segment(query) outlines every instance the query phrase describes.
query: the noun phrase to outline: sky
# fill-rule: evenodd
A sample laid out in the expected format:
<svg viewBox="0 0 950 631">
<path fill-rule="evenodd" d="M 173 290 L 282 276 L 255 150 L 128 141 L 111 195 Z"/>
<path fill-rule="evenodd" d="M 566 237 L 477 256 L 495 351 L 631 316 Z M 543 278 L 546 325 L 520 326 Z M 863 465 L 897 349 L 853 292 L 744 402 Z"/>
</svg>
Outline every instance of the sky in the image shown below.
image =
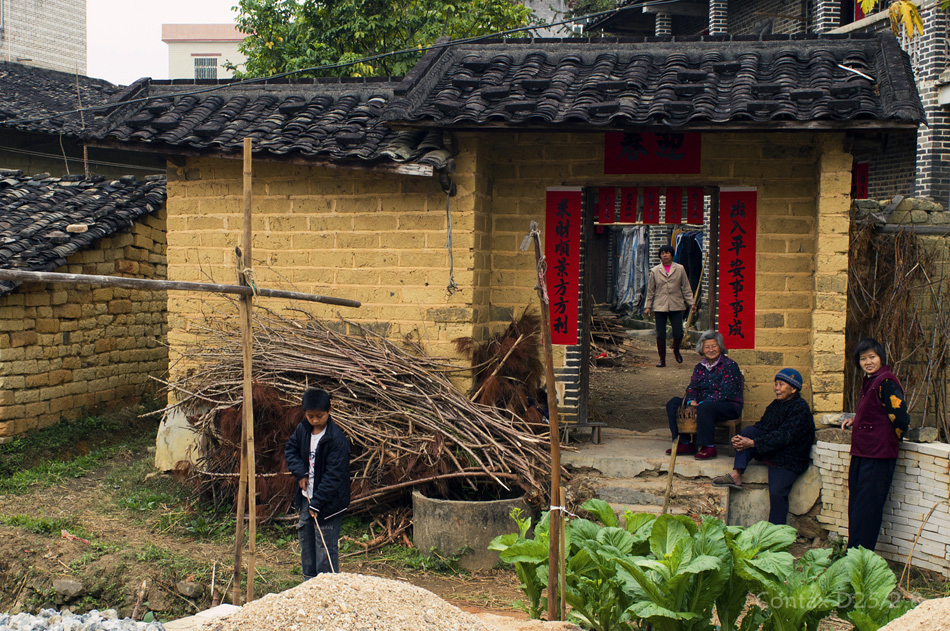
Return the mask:
<svg viewBox="0 0 950 631">
<path fill-rule="evenodd" d="M 231 9 L 238 0 L 160 0 L 156 2 L 149 0 L 87 0 L 87 76 L 105 79 L 113 83 L 127 85 L 142 77 L 168 79 L 168 47 L 161 39 L 161 24 L 166 23 L 233 23 L 235 13 Z"/>
</svg>

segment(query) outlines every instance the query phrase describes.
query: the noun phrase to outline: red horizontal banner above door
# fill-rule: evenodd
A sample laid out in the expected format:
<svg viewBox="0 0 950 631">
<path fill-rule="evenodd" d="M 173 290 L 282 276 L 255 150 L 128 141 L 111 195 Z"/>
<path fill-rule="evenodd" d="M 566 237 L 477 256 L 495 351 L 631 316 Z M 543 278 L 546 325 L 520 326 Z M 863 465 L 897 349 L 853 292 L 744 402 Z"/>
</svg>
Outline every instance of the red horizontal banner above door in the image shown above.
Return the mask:
<svg viewBox="0 0 950 631">
<path fill-rule="evenodd" d="M 702 137 L 700 133 L 638 133 L 609 132 L 605 134 L 604 174 L 699 174 L 701 170 L 701 147 Z"/>
</svg>

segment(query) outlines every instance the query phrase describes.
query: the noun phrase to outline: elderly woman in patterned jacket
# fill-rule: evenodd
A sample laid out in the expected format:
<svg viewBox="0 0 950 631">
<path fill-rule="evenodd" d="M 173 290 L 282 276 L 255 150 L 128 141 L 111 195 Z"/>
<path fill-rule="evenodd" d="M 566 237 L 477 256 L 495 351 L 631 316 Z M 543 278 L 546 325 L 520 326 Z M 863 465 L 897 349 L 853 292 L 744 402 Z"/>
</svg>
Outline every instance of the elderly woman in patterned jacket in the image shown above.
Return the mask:
<svg viewBox="0 0 950 631">
<path fill-rule="evenodd" d="M 704 460 L 717 458 L 717 450 L 714 444 L 714 426 L 716 422 L 740 418 L 743 404 L 743 377 L 736 362 L 727 357 L 723 337 L 718 331 L 708 330 L 701 335 L 695 350 L 704 358 L 694 368 L 686 393 L 685 404 L 696 407 L 697 425 L 696 443 L 691 443 L 684 435 L 677 447 L 677 455 L 694 454 L 695 459 Z M 673 440 L 679 436 L 676 417 L 678 408 L 684 404 L 684 398 L 674 397 L 666 405 Z"/>
<path fill-rule="evenodd" d="M 903 435 L 909 426 L 909 418 L 902 385 L 886 364 L 885 348 L 873 338 L 864 338 L 858 343 L 853 355 L 853 361 L 865 373 L 855 417 L 844 421 L 842 428 L 852 427 L 849 475 L 849 502 L 848 509 L 849 525 L 848 548 L 862 547 L 874 551 L 883 519 L 883 511 L 889 492 Z"/>
<path fill-rule="evenodd" d="M 766 409 L 760 421 L 753 425 L 745 428 L 733 438 L 732 444 L 736 451 L 734 470 L 729 474 L 713 478 L 713 485 L 743 489 L 742 475 L 753 458 L 765 462 L 768 466 L 768 482 L 770 501 L 769 522 L 781 526 L 787 522 L 790 491 L 795 481 L 810 465 L 810 451 L 815 438 L 815 427 L 811 410 L 800 394 L 803 380 L 799 371 L 785 367 L 776 374 L 773 388 L 776 398 Z"/>
</svg>

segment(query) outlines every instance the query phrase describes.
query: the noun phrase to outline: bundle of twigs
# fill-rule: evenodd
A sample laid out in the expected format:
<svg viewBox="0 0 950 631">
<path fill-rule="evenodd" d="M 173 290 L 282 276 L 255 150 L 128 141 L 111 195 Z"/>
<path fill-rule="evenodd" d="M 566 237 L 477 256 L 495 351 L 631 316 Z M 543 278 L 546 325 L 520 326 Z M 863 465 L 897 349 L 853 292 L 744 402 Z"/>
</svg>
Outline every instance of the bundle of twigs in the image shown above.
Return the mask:
<svg viewBox="0 0 950 631">
<path fill-rule="evenodd" d="M 886 347 L 888 363 L 904 384 L 908 408 L 912 413 L 919 413 L 924 424 L 932 413 L 945 440 L 950 433 L 947 417 L 947 378 L 950 365 L 950 283 L 936 277 L 933 256 L 913 233 L 903 231 L 893 235 L 876 233 L 872 222 L 853 226 L 849 256 L 848 316 L 846 339 L 847 358 L 862 336 L 874 337 Z M 854 410 L 862 376 L 851 361 L 846 361 L 846 399 Z"/>
<path fill-rule="evenodd" d="M 408 342 L 404 349 L 353 322 L 326 323 L 300 311 L 298 320 L 260 309 L 256 309 L 253 336 L 254 382 L 262 392 L 262 404 L 255 398 L 255 434 L 258 451 L 266 444 L 271 454 L 258 454 L 258 484 L 284 486 L 277 478 L 289 478 L 283 463 L 282 445 L 302 416 L 298 401 L 306 387 L 321 387 L 332 393 L 333 417 L 353 443 L 351 463 L 353 500 L 350 508 L 357 510 L 404 500 L 415 486 L 428 485 L 447 498 L 456 482 L 479 486 L 489 483 L 500 489 L 522 488 L 530 501 L 540 501 L 551 469 L 546 437 L 510 411 L 473 402 L 451 382 L 446 373 L 454 368 L 445 361 L 425 355 L 418 344 Z M 181 359 L 192 367 L 167 386 L 177 393 L 180 405 L 196 429 L 212 446 L 208 456 L 199 466 L 204 484 L 218 487 L 220 497 L 232 497 L 220 487 L 232 484 L 238 461 L 237 441 L 242 395 L 242 350 L 240 333 L 233 318 L 210 318 L 193 324 L 199 339 L 184 350 Z M 265 394 L 263 386 L 271 387 L 277 394 Z M 260 517 L 275 512 L 269 506 Z M 283 495 L 289 502 L 292 488 Z M 279 406 L 273 407 L 275 397 L 281 399 Z"/>
<path fill-rule="evenodd" d="M 613 311 L 609 304 L 599 304 L 592 310 L 589 323 L 591 344 L 591 357 L 598 366 L 621 366 L 628 349 L 624 348 L 627 338 L 625 326 L 621 323 L 621 315 Z"/>
</svg>

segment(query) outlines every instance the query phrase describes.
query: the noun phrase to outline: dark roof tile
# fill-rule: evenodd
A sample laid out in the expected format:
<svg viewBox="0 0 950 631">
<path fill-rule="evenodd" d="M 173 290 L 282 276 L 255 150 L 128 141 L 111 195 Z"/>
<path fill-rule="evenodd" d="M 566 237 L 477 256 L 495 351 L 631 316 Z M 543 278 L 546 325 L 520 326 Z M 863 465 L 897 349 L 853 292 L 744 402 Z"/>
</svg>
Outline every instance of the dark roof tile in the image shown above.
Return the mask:
<svg viewBox="0 0 950 631">
<path fill-rule="evenodd" d="M 220 82 L 221 90 L 195 94 L 195 82 L 147 81 L 138 92 L 128 92 L 128 99 L 148 98 L 146 102 L 118 103 L 105 126 L 91 134 L 92 138 L 133 143 L 144 143 L 172 151 L 176 148 L 193 151 L 235 154 L 241 152 L 245 135 L 255 140 L 255 151 L 276 156 L 295 154 L 320 160 L 339 161 L 377 161 L 412 162 L 442 168 L 448 164 L 448 152 L 437 152 L 416 145 L 426 132 L 402 132 L 391 129 L 380 116 L 392 98 L 394 83 L 384 78 L 350 79 L 306 79 L 239 85 Z M 440 135 L 438 149 L 442 149 Z"/>
<path fill-rule="evenodd" d="M 462 45 L 430 52 L 400 85 L 384 117 L 404 124 L 472 128 L 491 121 L 514 127 L 550 126 L 667 126 L 711 129 L 738 121 L 804 123 L 826 122 L 829 127 L 845 127 L 850 123 L 913 126 L 925 120 L 919 98 L 914 92 L 909 60 L 890 33 L 874 37 L 829 37 L 806 34 L 801 37 L 766 40 L 709 36 L 689 43 L 677 38 L 643 44 L 605 40 L 517 41 Z"/>
<path fill-rule="evenodd" d="M 43 118 L 68 111 L 102 105 L 119 93 L 120 88 L 104 80 L 9 62 L 0 62 L 0 125 L 24 131 L 73 135 L 77 136 L 98 124 L 95 112 L 76 113 L 54 118 Z M 35 121 L 24 122 L 35 118 L 42 118 Z"/>
<path fill-rule="evenodd" d="M 50 177 L 48 173 L 25 177 L 20 171 L 0 170 L 0 267 L 40 271 L 52 271 L 62 266 L 72 254 L 95 247 L 99 240 L 119 232 L 128 232 L 137 220 L 160 209 L 165 204 L 166 184 L 164 176 L 151 176 L 140 182 L 131 176 L 109 181 L 100 176 L 86 178 L 81 176 Z M 20 283 L 0 280 L 0 296 L 13 291 Z M 85 232 L 71 232 L 70 225 L 85 225 Z"/>
</svg>

